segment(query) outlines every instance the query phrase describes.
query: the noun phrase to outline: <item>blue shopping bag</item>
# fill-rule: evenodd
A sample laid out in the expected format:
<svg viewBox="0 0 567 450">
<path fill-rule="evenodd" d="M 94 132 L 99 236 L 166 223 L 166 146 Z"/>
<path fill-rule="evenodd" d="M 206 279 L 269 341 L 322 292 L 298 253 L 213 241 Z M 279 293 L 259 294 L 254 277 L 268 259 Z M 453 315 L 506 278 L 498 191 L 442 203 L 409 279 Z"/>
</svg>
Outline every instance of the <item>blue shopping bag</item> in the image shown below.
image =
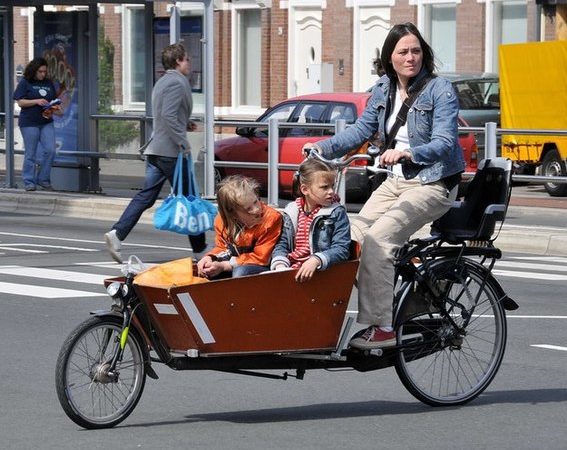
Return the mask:
<svg viewBox="0 0 567 450">
<path fill-rule="evenodd" d="M 201 234 L 208 230 L 214 229 L 214 220 L 217 214 L 217 207 L 210 202 L 201 198 L 194 176 L 193 163 L 190 153 L 187 157 L 187 175 L 189 182 L 189 194 L 185 197 L 182 192 L 183 186 L 183 154 L 179 153 L 173 179 L 173 184 L 171 192 L 168 196 L 156 210 L 153 219 L 154 225 L 157 229 L 175 232 L 180 234 L 196 236 Z"/>
</svg>

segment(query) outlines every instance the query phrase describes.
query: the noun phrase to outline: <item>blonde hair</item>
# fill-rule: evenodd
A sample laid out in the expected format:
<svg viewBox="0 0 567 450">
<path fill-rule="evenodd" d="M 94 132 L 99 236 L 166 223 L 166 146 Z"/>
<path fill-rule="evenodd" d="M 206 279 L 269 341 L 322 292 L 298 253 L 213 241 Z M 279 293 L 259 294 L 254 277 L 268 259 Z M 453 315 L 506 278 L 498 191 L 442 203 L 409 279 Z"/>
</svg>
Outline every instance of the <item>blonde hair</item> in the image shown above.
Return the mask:
<svg viewBox="0 0 567 450">
<path fill-rule="evenodd" d="M 317 159 L 309 158 L 300 164 L 297 174 L 297 178 L 296 195 L 304 197 L 299 187 L 302 185 L 310 186 L 315 180 L 316 174 L 323 172 L 324 178 L 326 181 L 335 183 L 336 175 L 335 170 L 333 169 L 323 162 Z"/>
<path fill-rule="evenodd" d="M 237 209 L 242 207 L 244 199 L 252 195 L 259 197 L 259 183 L 254 179 L 239 175 L 232 175 L 222 180 L 218 186 L 217 199 L 218 209 L 226 231 L 226 236 L 222 236 L 229 242 L 234 242 L 239 231 L 241 230 L 242 226 L 238 221 L 236 217 L 236 213 Z"/>
</svg>

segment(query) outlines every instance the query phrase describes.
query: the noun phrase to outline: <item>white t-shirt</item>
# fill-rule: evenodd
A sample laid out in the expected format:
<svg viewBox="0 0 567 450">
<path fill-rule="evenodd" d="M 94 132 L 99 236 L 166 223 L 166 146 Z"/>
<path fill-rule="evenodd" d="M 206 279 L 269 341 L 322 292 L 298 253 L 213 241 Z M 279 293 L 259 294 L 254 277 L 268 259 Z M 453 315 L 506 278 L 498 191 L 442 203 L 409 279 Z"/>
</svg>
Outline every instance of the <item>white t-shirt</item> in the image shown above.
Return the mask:
<svg viewBox="0 0 567 450">
<path fill-rule="evenodd" d="M 410 147 L 409 142 L 408 132 L 407 125 L 407 119 L 405 124 L 399 128 L 395 138 L 396 142 L 395 149 L 400 150 L 406 150 Z M 394 107 L 391 111 L 390 115 L 387 120 L 386 125 L 386 132 L 389 133 L 393 126 L 396 120 L 396 118 L 401 108 L 403 102 L 401 98 L 399 89 L 396 85 L 396 97 Z M 403 177 L 402 168 L 402 164 L 394 164 L 391 169 L 395 174 Z"/>
</svg>

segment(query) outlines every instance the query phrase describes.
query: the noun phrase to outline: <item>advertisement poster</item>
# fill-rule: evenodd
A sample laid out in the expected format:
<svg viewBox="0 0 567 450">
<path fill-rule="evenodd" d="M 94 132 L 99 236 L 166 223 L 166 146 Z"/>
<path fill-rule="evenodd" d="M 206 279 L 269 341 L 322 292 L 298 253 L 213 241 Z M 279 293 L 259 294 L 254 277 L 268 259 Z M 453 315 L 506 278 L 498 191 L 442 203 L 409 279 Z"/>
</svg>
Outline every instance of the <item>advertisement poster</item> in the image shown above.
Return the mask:
<svg viewBox="0 0 567 450">
<path fill-rule="evenodd" d="M 78 112 L 77 63 L 78 57 L 76 29 L 76 15 L 72 13 L 58 13 L 42 13 L 43 26 L 41 28 L 41 34 L 35 42 L 40 45 L 36 50 L 36 54 L 45 58 L 48 64 L 48 76 L 53 82 L 58 93 L 58 97 L 62 100 L 62 107 L 64 112 L 63 116 L 54 116 L 56 139 L 56 151 L 78 151 Z M 56 156 L 56 162 L 75 162 L 77 158 L 68 156 Z"/>
<path fill-rule="evenodd" d="M 181 36 L 181 41 L 191 59 L 191 72 L 188 78 L 193 92 L 202 93 L 202 46 L 201 42 L 202 36 L 202 16 L 185 16 L 180 18 Z M 169 44 L 170 23 L 168 18 L 158 18 L 154 20 L 154 83 L 159 79 L 164 72 L 161 62 L 161 50 Z"/>
</svg>

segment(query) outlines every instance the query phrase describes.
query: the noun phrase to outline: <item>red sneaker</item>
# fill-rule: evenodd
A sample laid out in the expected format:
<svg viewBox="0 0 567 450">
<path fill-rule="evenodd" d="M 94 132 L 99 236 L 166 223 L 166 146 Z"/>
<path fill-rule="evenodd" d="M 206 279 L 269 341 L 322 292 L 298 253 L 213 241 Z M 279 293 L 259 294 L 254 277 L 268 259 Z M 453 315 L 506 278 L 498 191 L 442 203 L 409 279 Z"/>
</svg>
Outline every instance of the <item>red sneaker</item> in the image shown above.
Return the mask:
<svg viewBox="0 0 567 450">
<path fill-rule="evenodd" d="M 350 346 L 360 349 L 372 349 L 396 346 L 396 335 L 394 331 L 385 331 L 377 326 L 370 326 L 361 336 L 354 338 L 350 341 Z"/>
</svg>

